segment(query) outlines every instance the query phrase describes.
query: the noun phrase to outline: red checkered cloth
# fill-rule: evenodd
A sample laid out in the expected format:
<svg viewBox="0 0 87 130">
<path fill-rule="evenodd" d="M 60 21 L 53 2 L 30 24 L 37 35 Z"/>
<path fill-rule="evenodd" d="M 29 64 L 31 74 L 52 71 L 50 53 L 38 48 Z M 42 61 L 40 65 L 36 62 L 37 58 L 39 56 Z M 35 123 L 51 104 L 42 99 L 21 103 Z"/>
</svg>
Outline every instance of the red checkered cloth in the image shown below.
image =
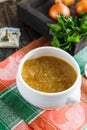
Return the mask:
<svg viewBox="0 0 87 130">
<path fill-rule="evenodd" d="M 18 68 L 18 66 L 21 60 L 25 54 L 25 52 L 21 49 L 10 56 L 6 59 L 0 63 L 0 130 L 44 130 L 87 130 L 87 103 L 86 105 L 87 97 L 87 82 L 85 78 L 83 76 L 82 79 L 82 88 L 81 90 L 82 98 L 80 102 L 75 104 L 66 105 L 62 107 L 57 108 L 52 110 L 43 110 L 34 106 L 23 99 L 19 93 L 17 89 L 16 82 L 16 75 Z M 87 59 L 86 57 L 87 47 L 86 47 L 77 54 L 74 57 L 77 61 L 80 67 L 82 75 L 83 75 L 84 71 L 83 72 L 84 65 Z M 32 42 L 29 46 L 28 51 L 32 49 L 31 46 Z M 35 47 L 38 47 L 36 44 Z"/>
</svg>

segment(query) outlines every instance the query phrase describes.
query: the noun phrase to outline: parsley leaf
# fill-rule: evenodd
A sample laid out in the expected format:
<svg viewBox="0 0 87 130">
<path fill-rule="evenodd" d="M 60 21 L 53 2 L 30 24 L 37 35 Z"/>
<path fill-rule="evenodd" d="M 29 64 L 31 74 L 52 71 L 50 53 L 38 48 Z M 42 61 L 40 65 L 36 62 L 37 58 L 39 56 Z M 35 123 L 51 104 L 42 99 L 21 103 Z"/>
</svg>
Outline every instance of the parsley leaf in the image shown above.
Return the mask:
<svg viewBox="0 0 87 130">
<path fill-rule="evenodd" d="M 84 13 L 81 18 L 80 18 L 76 16 L 75 17 L 71 16 L 68 18 L 67 18 L 64 16 L 59 14 L 58 16 L 57 14 L 57 22 L 55 23 L 49 23 L 47 24 L 49 28 L 49 33 L 51 36 L 51 44 L 56 47 L 61 48 L 66 51 L 68 51 L 72 50 L 73 44 L 73 43 L 76 44 L 74 43 L 79 43 L 82 38 L 86 38 L 84 39 L 87 40 L 87 13 Z"/>
</svg>

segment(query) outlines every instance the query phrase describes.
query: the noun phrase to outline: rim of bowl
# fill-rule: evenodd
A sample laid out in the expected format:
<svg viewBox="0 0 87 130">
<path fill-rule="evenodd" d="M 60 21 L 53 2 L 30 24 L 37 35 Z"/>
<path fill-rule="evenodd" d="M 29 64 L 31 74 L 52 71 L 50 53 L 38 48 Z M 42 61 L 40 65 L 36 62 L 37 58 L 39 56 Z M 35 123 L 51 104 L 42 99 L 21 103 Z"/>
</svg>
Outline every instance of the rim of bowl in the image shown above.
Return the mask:
<svg viewBox="0 0 87 130">
<path fill-rule="evenodd" d="M 74 86 L 74 89 L 79 79 L 80 78 L 81 78 L 80 70 L 79 66 L 74 58 L 67 52 L 59 48 L 49 46 L 45 46 L 43 47 L 39 47 L 32 50 L 27 53 L 22 59 L 19 65 L 17 76 L 17 78 L 19 78 L 26 88 L 27 86 L 28 89 L 32 89 L 31 90 L 42 95 L 50 95 L 48 96 L 53 95 L 58 95 L 65 94 L 66 92 L 66 94 L 70 92 L 70 90 L 71 92 Z M 24 63 L 28 58 L 29 56 L 27 55 L 31 55 L 30 54 L 35 52 L 33 51 L 44 49 L 49 49 L 52 48 L 60 51 L 63 52 L 71 58 L 75 63 L 78 70 L 78 72 L 77 77 L 75 81 L 71 87 L 63 91 L 59 92 L 51 92 L 53 93 L 44 92 L 37 90 L 33 88 L 24 81 L 21 75 L 21 73 L 22 67 Z M 65 61 L 67 62 L 66 59 Z M 68 63 L 70 64 L 69 61 Z M 73 68 L 74 70 L 74 67 Z"/>
</svg>

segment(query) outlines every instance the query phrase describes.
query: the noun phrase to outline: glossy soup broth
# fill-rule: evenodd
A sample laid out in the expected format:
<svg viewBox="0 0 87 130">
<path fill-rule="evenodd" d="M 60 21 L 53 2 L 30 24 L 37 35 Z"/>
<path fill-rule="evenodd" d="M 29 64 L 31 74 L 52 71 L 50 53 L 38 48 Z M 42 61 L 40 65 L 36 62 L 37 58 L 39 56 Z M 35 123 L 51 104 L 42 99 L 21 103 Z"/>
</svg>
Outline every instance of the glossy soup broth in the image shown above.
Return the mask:
<svg viewBox="0 0 87 130">
<path fill-rule="evenodd" d="M 50 93 L 58 92 L 63 91 L 67 89 L 71 86 L 72 86 L 76 79 L 77 75 L 73 67 L 65 61 L 55 57 L 49 56 L 44 56 L 42 57 L 37 58 L 33 59 L 30 59 L 26 60 L 23 66 L 22 71 L 22 77 L 27 84 L 33 88 L 40 91 Z"/>
</svg>

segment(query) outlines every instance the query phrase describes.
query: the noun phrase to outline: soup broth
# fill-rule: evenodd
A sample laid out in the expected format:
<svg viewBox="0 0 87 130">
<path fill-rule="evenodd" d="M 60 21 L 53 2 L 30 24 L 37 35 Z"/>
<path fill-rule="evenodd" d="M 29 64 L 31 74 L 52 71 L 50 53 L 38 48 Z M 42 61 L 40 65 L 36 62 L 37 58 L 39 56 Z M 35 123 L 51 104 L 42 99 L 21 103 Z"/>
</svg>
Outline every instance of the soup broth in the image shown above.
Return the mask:
<svg viewBox="0 0 87 130">
<path fill-rule="evenodd" d="M 31 59 L 26 60 L 23 66 L 22 71 L 22 77 L 27 84 L 33 88 L 40 91 L 49 93 L 60 92 L 65 90 L 71 87 L 75 81 L 77 77 L 77 74 L 73 67 L 65 61 L 61 59 L 55 57 L 49 56 L 42 56 L 42 57 Z"/>
</svg>

